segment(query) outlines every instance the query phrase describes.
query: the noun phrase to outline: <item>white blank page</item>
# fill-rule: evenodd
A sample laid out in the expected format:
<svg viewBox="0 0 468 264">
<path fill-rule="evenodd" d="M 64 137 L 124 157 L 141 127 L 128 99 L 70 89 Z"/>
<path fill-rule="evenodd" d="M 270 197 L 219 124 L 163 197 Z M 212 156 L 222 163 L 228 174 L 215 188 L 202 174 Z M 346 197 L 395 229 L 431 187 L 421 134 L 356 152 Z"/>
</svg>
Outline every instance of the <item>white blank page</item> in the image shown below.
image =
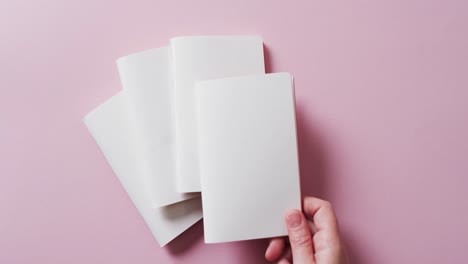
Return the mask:
<svg viewBox="0 0 468 264">
<path fill-rule="evenodd" d="M 169 242 L 202 218 L 201 203 L 199 198 L 184 201 L 163 207 L 154 209 L 149 198 L 148 190 L 145 185 L 139 160 L 135 154 L 138 148 L 135 138 L 132 119 L 128 116 L 124 94 L 121 92 L 104 103 L 88 114 L 83 120 L 102 151 L 107 160 L 136 207 L 149 227 L 161 247 Z"/>
<path fill-rule="evenodd" d="M 252 36 L 207 36 L 203 37 L 179 37 L 171 40 L 173 65 L 175 108 L 177 154 L 177 187 L 180 192 L 197 192 L 201 190 L 200 184 L 196 129 L 197 125 L 195 111 L 194 82 L 200 80 L 264 73 L 263 43 L 260 37 Z"/>
<path fill-rule="evenodd" d="M 280 236 L 287 234 L 284 217 L 287 210 L 293 208 L 300 209 L 301 205 L 296 135 L 294 94 L 291 76 L 285 72 L 276 74 L 259 75 L 199 82 L 196 86 L 200 168 L 204 219 L 205 243 L 212 243 Z"/>
<path fill-rule="evenodd" d="M 134 118 L 139 141 L 142 147 L 140 152 L 135 153 L 137 159 L 142 162 L 143 179 L 148 186 L 150 198 L 154 208 L 192 198 L 200 194 L 182 194 L 177 191 L 176 186 L 175 163 L 175 137 L 172 75 L 171 68 L 171 55 L 170 48 L 165 48 L 154 49 L 133 54 L 118 59 L 117 64 L 123 88 L 126 92 L 126 97 L 130 107 L 130 111 Z"/>
</svg>

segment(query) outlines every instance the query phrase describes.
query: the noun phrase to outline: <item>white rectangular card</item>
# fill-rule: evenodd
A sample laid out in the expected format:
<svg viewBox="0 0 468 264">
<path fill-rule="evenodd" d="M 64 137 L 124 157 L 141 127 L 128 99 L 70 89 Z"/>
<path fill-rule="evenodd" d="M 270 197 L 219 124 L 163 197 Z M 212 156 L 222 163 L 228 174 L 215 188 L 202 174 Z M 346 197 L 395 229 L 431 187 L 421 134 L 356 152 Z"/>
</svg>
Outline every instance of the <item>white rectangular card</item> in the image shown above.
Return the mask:
<svg viewBox="0 0 468 264">
<path fill-rule="evenodd" d="M 195 100 L 194 85 L 195 81 L 202 80 L 264 73 L 264 67 L 263 44 L 261 38 L 256 36 L 200 36 L 198 37 L 179 37 L 171 40 L 174 89 L 177 152 L 176 156 L 177 172 L 177 187 L 180 192 L 197 192 L 201 191 L 199 172 L 199 167 L 196 130 L 197 126 L 195 110 Z"/>
<path fill-rule="evenodd" d="M 124 91 L 119 93 L 89 113 L 84 119 L 86 125 L 99 146 L 110 165 L 138 210 L 143 217 L 161 247 L 165 245 L 202 218 L 201 203 L 200 199 L 196 198 L 169 205 L 165 207 L 154 208 L 150 198 L 149 193 L 152 189 L 146 185 L 141 164 L 137 154 L 140 147 L 135 139 L 136 135 L 133 127 L 134 123 L 128 112 Z"/>
<path fill-rule="evenodd" d="M 117 60 L 117 64 L 123 88 L 126 92 L 126 97 L 130 107 L 130 111 L 135 121 L 137 137 L 142 147 L 140 152 L 133 153 L 142 164 L 142 176 L 149 189 L 149 194 L 153 207 L 159 207 L 195 197 L 200 194 L 183 194 L 178 192 L 176 187 L 175 162 L 175 134 L 172 75 L 171 68 L 171 52 L 169 46 L 128 55 Z"/>
<path fill-rule="evenodd" d="M 293 208 L 300 209 L 301 205 L 295 117 L 295 104 L 292 77 L 287 73 L 257 75 L 198 82 L 196 88 L 200 170 L 202 189 L 202 200 L 204 216 L 205 243 L 212 243 L 281 236 L 288 234 L 283 218 L 286 211 Z"/>
</svg>

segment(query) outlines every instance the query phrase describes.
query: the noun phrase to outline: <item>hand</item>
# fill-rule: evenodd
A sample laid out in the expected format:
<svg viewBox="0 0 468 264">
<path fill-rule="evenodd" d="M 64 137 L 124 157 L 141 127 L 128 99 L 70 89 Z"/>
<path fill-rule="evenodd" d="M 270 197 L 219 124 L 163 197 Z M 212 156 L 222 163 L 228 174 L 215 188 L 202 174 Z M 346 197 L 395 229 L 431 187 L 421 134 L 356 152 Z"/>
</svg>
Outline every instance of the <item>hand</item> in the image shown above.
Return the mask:
<svg viewBox="0 0 468 264">
<path fill-rule="evenodd" d="M 268 261 L 279 261 L 280 264 L 285 264 L 294 262 L 296 264 L 347 264 L 348 262 L 345 252 L 340 240 L 337 221 L 336 217 L 330 203 L 313 197 L 305 197 L 303 203 L 303 210 L 305 214 L 298 210 L 290 210 L 286 215 L 285 219 L 288 230 L 289 245 L 288 246 L 285 238 L 273 238 L 270 242 L 266 252 L 265 256 Z"/>
</svg>

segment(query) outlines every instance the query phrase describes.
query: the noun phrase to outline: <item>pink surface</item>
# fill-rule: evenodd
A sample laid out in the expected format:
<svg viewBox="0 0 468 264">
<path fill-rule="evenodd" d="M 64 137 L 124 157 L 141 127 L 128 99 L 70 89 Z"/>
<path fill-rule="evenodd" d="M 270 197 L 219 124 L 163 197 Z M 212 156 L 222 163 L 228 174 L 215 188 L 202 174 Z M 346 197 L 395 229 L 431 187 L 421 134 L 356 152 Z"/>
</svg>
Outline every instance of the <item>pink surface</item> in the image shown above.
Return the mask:
<svg viewBox="0 0 468 264">
<path fill-rule="evenodd" d="M 120 86 L 114 60 L 122 55 L 167 44 L 170 37 L 182 35 L 218 34 L 258 34 L 263 36 L 267 49 L 269 71 L 289 71 L 295 76 L 297 101 L 301 169 L 304 194 L 312 194 L 332 201 L 338 214 L 343 234 L 353 263 L 465 263 L 468 232 L 468 2 L 463 0 L 331 1 L 187 1 L 183 3 L 176 1 L 4 1 L 0 5 L 0 263 L 262 263 L 266 241 L 258 241 L 205 245 L 202 239 L 202 223 L 198 224 L 166 248 L 159 248 L 81 120 L 87 112 L 117 92 Z"/>
</svg>

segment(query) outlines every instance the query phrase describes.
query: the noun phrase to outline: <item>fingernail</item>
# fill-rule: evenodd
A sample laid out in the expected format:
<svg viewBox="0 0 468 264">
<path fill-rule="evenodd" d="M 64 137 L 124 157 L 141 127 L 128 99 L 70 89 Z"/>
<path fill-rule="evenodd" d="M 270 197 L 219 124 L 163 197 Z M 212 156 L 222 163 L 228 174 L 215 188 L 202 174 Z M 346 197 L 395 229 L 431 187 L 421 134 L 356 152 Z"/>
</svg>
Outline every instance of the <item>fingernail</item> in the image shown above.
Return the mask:
<svg viewBox="0 0 468 264">
<path fill-rule="evenodd" d="M 287 217 L 287 224 L 289 228 L 296 228 L 300 226 L 302 221 L 302 219 L 301 215 L 297 212 L 292 212 L 294 213 L 290 213 Z"/>
</svg>

